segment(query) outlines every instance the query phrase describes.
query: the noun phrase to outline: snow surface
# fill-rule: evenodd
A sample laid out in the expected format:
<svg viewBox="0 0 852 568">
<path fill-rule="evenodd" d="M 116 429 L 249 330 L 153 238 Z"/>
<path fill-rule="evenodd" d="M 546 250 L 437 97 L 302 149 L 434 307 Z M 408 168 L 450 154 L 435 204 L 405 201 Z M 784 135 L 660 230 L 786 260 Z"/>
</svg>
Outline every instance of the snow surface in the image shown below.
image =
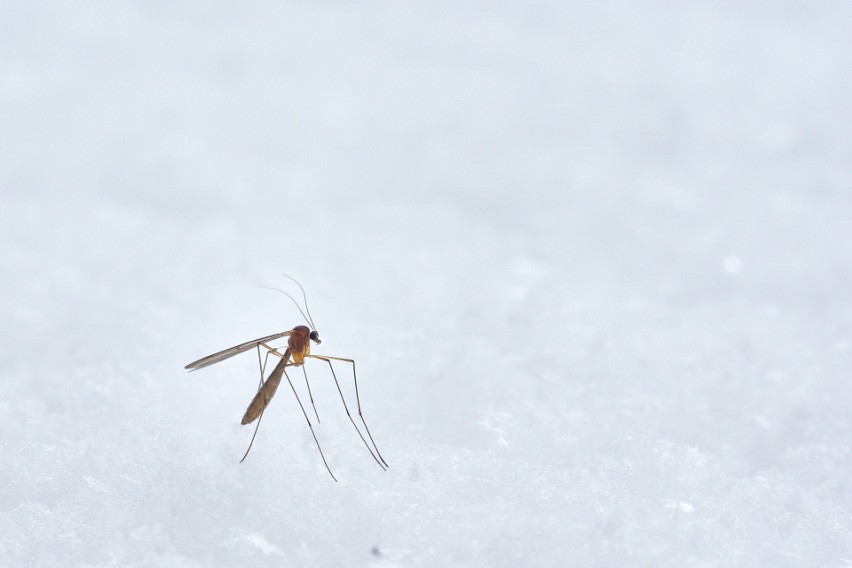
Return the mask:
<svg viewBox="0 0 852 568">
<path fill-rule="evenodd" d="M 852 223 L 852 3 L 831 1 L 533 2 L 36 2 L 9 0 L 0 9 L 0 284 L 3 351 L 0 360 L 0 566 L 673 566 L 852 566 Z M 307 367 L 322 422 L 316 429 L 339 484 L 326 474 L 298 407 L 284 385 L 266 413 L 252 454 L 238 464 L 252 431 L 238 423 L 258 384 L 253 352 L 190 374 L 183 365 L 215 350 L 303 323 L 289 300 L 258 285 L 292 288 L 283 271 L 303 281 L 323 343 L 315 352 L 357 359 L 364 414 L 391 469 L 384 473 L 369 456 L 347 420 L 327 370 L 318 361 Z"/>
</svg>

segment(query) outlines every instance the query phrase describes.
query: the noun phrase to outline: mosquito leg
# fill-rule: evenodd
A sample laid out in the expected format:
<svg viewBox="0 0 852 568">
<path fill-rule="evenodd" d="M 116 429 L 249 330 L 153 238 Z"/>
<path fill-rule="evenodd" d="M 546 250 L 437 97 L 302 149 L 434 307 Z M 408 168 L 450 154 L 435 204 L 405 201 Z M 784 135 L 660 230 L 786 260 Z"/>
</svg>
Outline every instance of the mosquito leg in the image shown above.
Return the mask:
<svg viewBox="0 0 852 568">
<path fill-rule="evenodd" d="M 351 359 L 318 355 L 307 355 L 310 357 L 327 361 L 331 367 L 330 360 L 336 360 L 351 363 L 353 370 L 353 377 L 355 389 L 358 412 L 359 417 L 364 426 L 368 436 L 372 444 L 376 454 L 385 466 L 389 467 L 386 461 L 383 457 L 378 449 L 376 444 L 364 419 L 361 407 L 360 399 L 357 381 L 357 376 L 355 368 L 355 361 Z M 340 389 L 339 384 L 338 385 L 338 389 Z"/>
<path fill-rule="evenodd" d="M 263 416 L 263 412 L 262 410 L 258 418 L 256 426 L 249 445 L 244 455 L 240 461 L 240 463 L 243 463 L 252 447 L 254 441 L 259 428 L 260 422 Z"/>
<path fill-rule="evenodd" d="M 367 448 L 373 458 L 383 470 L 387 468 L 387 467 L 376 455 L 364 437 L 356 423 L 352 417 L 338 381 L 334 370 L 331 361 L 325 360 L 328 364 L 333 377 L 347 416 L 364 444 Z"/>
<path fill-rule="evenodd" d="M 302 411 L 322 458 L 324 464 L 332 478 L 337 481 L 336 477 L 333 474 L 327 462 L 311 423 L 303 405 L 293 384 L 285 370 L 284 374 L 287 379 L 290 386 Z"/>
<path fill-rule="evenodd" d="M 263 384 L 263 379 L 265 372 L 265 368 L 268 360 L 269 352 L 267 352 L 262 364 L 261 365 L 260 350 L 260 344 L 257 347 L 257 354 L 258 358 L 259 370 L 260 377 L 258 391 L 259 391 Z"/>
<path fill-rule="evenodd" d="M 350 361 L 353 369 L 353 377 L 356 395 L 356 400 L 358 409 L 358 413 L 362 423 L 364 424 L 367 434 L 375 449 L 377 454 L 387 468 L 389 467 L 387 463 L 381 455 L 367 425 L 362 412 L 358 387 L 356 370 L 354 361 Z"/>
<path fill-rule="evenodd" d="M 301 365 L 305 379 L 310 400 L 317 419 L 318 424 L 321 422 L 318 416 L 311 390 L 307 376 L 304 363 L 303 365 Z"/>
<path fill-rule="evenodd" d="M 263 377 L 265 372 L 265 368 L 268 360 L 269 352 L 267 352 L 261 364 L 260 351 L 260 344 L 257 347 L 257 353 L 259 366 L 260 380 L 258 389 L 258 393 L 263 385 Z M 261 411 L 249 445 L 244 455 L 241 459 L 239 463 L 243 463 L 251 449 L 259 428 L 260 422 L 263 415 L 263 411 Z"/>
<path fill-rule="evenodd" d="M 257 351 L 260 375 L 260 385 L 258 391 L 258 396 L 265 385 L 263 378 L 269 355 L 271 351 L 267 351 L 266 355 L 261 363 L 260 350 L 258 345 Z M 244 455 L 240 461 L 241 464 L 246 458 L 252 447 L 257 434 L 262 417 L 265 410 L 265 405 L 260 411 L 257 418 L 257 423 L 255 428 L 249 445 Z M 274 396 L 274 390 L 277 390 L 277 383 L 280 382 L 280 374 L 287 365 L 286 362 L 279 371 L 278 365 L 271 374 L 267 382 L 272 381 L 269 386 L 274 386 L 272 393 Z M 284 354 L 289 358 L 289 353 Z M 280 355 L 276 350 L 276 355 Z M 243 419 L 245 425 L 245 415 Z"/>
<path fill-rule="evenodd" d="M 284 353 L 279 352 L 279 348 L 270 347 L 267 343 L 262 342 L 258 344 L 258 348 L 261 346 L 268 350 L 269 353 L 281 358 L 289 357 L 289 352 L 288 354 L 286 349 Z"/>
</svg>

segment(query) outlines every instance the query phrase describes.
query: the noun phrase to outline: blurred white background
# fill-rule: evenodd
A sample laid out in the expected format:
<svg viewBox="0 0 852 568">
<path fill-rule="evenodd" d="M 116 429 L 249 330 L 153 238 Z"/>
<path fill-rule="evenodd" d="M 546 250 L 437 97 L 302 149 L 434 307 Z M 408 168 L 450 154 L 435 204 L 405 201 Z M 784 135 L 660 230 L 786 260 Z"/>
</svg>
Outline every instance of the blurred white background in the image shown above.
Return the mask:
<svg viewBox="0 0 852 568">
<path fill-rule="evenodd" d="M 527 2 L 338 3 L 334 2 L 10 2 L 0 7 L 0 340 L 0 566 L 852 566 L 852 371 L 852 229 L 852 5 L 840 2 Z M 327 371 L 320 362 L 308 366 L 321 423 L 316 430 L 339 484 L 327 475 L 293 396 L 284 385 L 265 415 L 252 455 L 238 464 L 252 431 L 238 423 L 258 384 L 253 352 L 191 375 L 182 366 L 210 352 L 303 323 L 289 299 L 257 286 L 291 287 L 283 271 L 302 280 L 323 342 L 314 352 L 357 359 L 364 414 L 391 469 L 382 473 L 349 425 Z"/>
</svg>

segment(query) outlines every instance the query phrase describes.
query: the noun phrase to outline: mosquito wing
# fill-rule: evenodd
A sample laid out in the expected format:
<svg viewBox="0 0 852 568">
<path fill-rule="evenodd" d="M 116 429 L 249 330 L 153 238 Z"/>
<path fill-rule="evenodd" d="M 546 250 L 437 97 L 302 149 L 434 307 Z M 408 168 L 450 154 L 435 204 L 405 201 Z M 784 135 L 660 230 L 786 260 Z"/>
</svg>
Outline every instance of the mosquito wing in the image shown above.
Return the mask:
<svg viewBox="0 0 852 568">
<path fill-rule="evenodd" d="M 204 357 L 185 366 L 185 368 L 191 370 L 197 370 L 222 361 L 258 346 L 259 344 L 275 340 L 282 337 L 289 336 L 292 331 L 285 331 L 243 343 Z"/>
</svg>

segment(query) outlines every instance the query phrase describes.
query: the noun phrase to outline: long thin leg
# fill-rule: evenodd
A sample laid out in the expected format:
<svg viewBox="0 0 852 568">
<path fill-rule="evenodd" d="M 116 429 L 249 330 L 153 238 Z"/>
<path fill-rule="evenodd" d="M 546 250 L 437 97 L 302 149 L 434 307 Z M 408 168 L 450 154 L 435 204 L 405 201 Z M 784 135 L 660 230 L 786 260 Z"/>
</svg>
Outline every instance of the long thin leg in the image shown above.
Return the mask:
<svg viewBox="0 0 852 568">
<path fill-rule="evenodd" d="M 290 355 L 287 349 L 285 349 L 284 353 L 281 353 L 278 348 L 271 347 L 266 343 L 262 342 L 258 344 L 258 347 L 262 346 L 268 351 L 267 355 L 274 355 L 280 358 L 284 358 L 286 356 L 288 359 Z"/>
<path fill-rule="evenodd" d="M 318 415 L 315 405 L 311 390 L 307 376 L 304 363 L 301 367 L 302 367 L 309 396 L 318 424 L 321 422 Z"/>
<path fill-rule="evenodd" d="M 240 463 L 243 463 L 252 447 L 254 441 L 259 428 L 260 423 L 263 415 L 263 411 L 262 410 L 259 416 L 258 415 L 257 423 L 255 428 L 249 445 L 243 457 L 241 458 Z"/>
<path fill-rule="evenodd" d="M 258 389 L 258 393 L 263 385 L 263 380 L 265 372 L 265 368 L 268 361 L 270 351 L 267 351 L 262 363 L 260 357 L 260 344 L 257 347 L 257 352 L 259 367 L 260 380 Z M 240 463 L 243 463 L 251 449 L 259 428 L 260 423 L 265 409 L 263 410 L 258 417 L 256 425 L 249 445 L 243 457 L 241 458 Z"/>
<path fill-rule="evenodd" d="M 331 361 L 325 360 L 325 361 L 329 366 L 331 372 L 345 410 L 346 414 L 365 446 L 368 450 L 375 461 L 382 469 L 386 469 L 386 465 L 378 458 L 366 440 L 352 417 L 338 381 L 334 370 Z"/>
<path fill-rule="evenodd" d="M 262 363 L 261 364 L 260 351 L 260 344 L 257 347 L 257 352 L 259 368 L 259 384 L 258 391 L 262 387 L 265 373 L 266 366 L 270 352 L 268 350 L 266 353 Z"/>
<path fill-rule="evenodd" d="M 324 464 L 332 478 L 337 481 L 328 464 L 325 457 L 315 433 L 311 423 L 303 405 L 293 384 L 285 370 L 284 374 L 287 379 L 290 386 L 302 411 L 322 458 Z"/>
<path fill-rule="evenodd" d="M 270 348 L 264 344 L 268 351 L 267 352 L 262 362 L 260 356 L 260 345 L 257 346 L 257 352 L 259 367 L 260 381 L 258 390 L 258 394 L 264 385 L 265 368 L 267 364 L 269 355 L 273 352 L 282 357 L 276 350 Z M 252 447 L 257 434 L 262 417 L 265 410 L 265 406 L 260 412 L 258 416 L 256 425 L 249 445 L 244 455 L 240 461 L 241 464 L 246 458 Z"/>
<path fill-rule="evenodd" d="M 361 407 L 357 381 L 357 376 L 355 368 L 355 361 L 351 359 L 319 355 L 306 355 L 309 357 L 324 360 L 328 363 L 332 371 L 333 376 L 339 392 L 346 408 L 347 414 L 352 421 L 352 418 L 347 407 L 339 384 L 330 361 L 335 360 L 347 362 L 352 364 L 355 390 L 359 418 L 363 424 L 377 456 L 381 461 L 380 465 L 384 464 L 386 468 L 389 466 L 378 449 L 376 444 L 364 419 Z M 360 436 L 360 431 L 357 426 L 355 426 Z"/>
</svg>

